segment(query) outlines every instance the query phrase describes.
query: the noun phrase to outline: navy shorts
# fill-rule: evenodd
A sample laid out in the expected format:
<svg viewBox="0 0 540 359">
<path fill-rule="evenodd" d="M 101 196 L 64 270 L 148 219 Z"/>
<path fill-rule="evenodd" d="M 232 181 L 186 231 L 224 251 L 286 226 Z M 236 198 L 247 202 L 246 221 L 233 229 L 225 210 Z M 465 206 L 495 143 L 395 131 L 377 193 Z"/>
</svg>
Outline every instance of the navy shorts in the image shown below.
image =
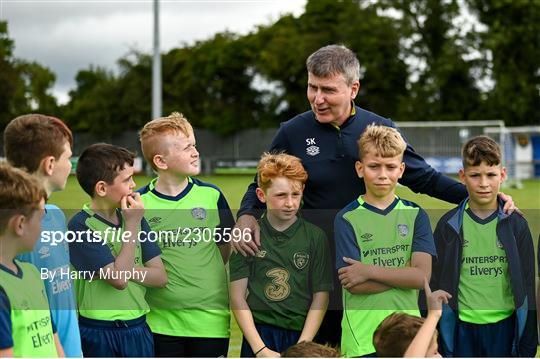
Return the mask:
<svg viewBox="0 0 540 359">
<path fill-rule="evenodd" d="M 79 325 L 81 337 L 82 350 L 84 357 L 154 357 L 154 346 L 152 333 L 146 322 L 146 316 L 135 319 L 124 321 L 123 320 L 107 321 L 79 317 Z"/>
<path fill-rule="evenodd" d="M 511 357 L 512 348 L 515 332 L 515 313 L 507 318 L 498 322 L 487 324 L 476 324 L 465 322 L 458 320 L 456 328 L 454 357 Z"/>
<path fill-rule="evenodd" d="M 300 331 L 290 330 L 269 325 L 263 324 L 255 324 L 257 330 L 263 342 L 269 349 L 279 353 L 281 353 L 293 345 L 297 343 L 301 333 Z M 240 357 L 255 357 L 254 353 L 246 339 L 243 337 Z"/>
</svg>

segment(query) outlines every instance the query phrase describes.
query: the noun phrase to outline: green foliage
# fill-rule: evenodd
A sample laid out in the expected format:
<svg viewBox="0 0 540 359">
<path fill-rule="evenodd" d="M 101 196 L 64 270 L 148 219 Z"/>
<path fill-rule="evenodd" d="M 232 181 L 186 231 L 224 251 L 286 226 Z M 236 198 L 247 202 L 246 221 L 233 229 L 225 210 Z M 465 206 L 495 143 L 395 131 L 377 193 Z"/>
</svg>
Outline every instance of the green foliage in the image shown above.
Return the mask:
<svg viewBox="0 0 540 359">
<path fill-rule="evenodd" d="M 5 127 L 10 120 L 23 113 L 31 112 L 37 112 L 49 114 L 56 114 L 58 107 L 55 98 L 49 93 L 55 81 L 55 75 L 48 68 L 44 67 L 36 62 L 29 62 L 19 59 L 13 57 L 14 42 L 8 35 L 8 29 L 6 21 L 0 21 L 0 128 Z"/>
<path fill-rule="evenodd" d="M 504 120 L 507 125 L 537 125 L 540 121 L 540 1 L 514 0 L 466 0 L 471 9 L 478 17 L 481 22 L 487 26 L 489 30 L 478 35 L 480 45 L 484 50 L 485 56 L 491 55 L 492 59 L 490 66 L 485 69 L 490 71 L 496 86 L 488 94 L 485 104 L 486 114 L 491 117 Z"/>
<path fill-rule="evenodd" d="M 540 2 L 524 0 L 338 0 L 308 0 L 303 14 L 297 17 L 285 15 L 272 24 L 261 26 L 244 36 L 223 32 L 203 41 L 173 49 L 162 55 L 164 114 L 180 110 L 196 127 L 210 129 L 225 136 L 250 127 L 274 127 L 296 114 L 307 111 L 305 59 L 314 51 L 327 44 L 343 43 L 357 53 L 362 67 L 361 89 L 356 101 L 360 106 L 396 120 L 455 120 L 504 119 L 507 125 L 537 124 L 540 120 Z M 72 100 L 59 112 L 75 130 L 111 134 L 142 127 L 151 117 L 151 55 L 134 51 L 118 60 L 118 75 L 97 66 L 82 70 L 76 76 L 77 86 L 70 94 Z M 49 92 L 55 78 L 49 70 L 36 63 L 29 63 L 13 58 L 13 42 L 8 36 L 6 22 L 0 22 L 0 127 L 15 115 L 34 110 L 49 113 L 58 112 L 56 102 Z M 464 5 L 488 30 L 481 31 L 461 29 L 457 20 Z M 493 80 L 493 88 L 478 85 L 485 78 Z"/>
</svg>

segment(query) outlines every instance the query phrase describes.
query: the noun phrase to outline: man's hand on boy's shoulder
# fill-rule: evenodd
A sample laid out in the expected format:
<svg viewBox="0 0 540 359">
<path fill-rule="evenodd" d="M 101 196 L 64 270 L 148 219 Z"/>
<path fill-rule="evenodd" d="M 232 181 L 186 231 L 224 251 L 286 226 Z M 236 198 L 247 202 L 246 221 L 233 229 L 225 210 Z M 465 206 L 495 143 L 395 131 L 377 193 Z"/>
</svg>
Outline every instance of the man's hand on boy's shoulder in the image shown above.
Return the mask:
<svg viewBox="0 0 540 359">
<path fill-rule="evenodd" d="M 366 282 L 370 279 L 370 273 L 372 266 L 365 264 L 361 262 L 344 256 L 343 261 L 349 265 L 341 268 L 338 271 L 340 281 L 342 286 L 347 289 L 359 284 Z"/>
<path fill-rule="evenodd" d="M 259 249 L 260 245 L 260 227 L 256 218 L 251 215 L 246 214 L 239 217 L 234 228 L 240 229 L 240 231 L 233 231 L 234 236 L 232 242 L 231 242 L 234 252 L 240 253 L 243 257 L 250 256 L 254 256 Z"/>
<path fill-rule="evenodd" d="M 516 211 L 521 214 L 521 211 L 516 207 L 512 197 L 509 195 L 499 191 L 498 195 L 500 199 L 504 202 L 503 211 L 504 213 L 509 214 L 514 213 L 512 212 Z"/>
</svg>

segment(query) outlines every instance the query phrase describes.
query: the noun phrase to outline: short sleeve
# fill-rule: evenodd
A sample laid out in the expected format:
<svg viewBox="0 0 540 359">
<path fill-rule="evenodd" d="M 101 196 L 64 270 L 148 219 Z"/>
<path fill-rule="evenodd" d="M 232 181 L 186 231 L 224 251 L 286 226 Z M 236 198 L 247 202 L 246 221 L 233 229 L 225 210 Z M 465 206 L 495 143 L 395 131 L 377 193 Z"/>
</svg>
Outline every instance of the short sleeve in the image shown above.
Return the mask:
<svg viewBox="0 0 540 359">
<path fill-rule="evenodd" d="M 77 271 L 96 271 L 115 261 L 115 258 L 108 247 L 109 246 L 103 245 L 103 240 L 98 241 L 98 239 L 92 236 L 95 235 L 84 222 L 84 220 L 80 212 L 68 223 L 68 230 L 76 233 L 90 231 L 89 239 L 86 235 L 82 236 L 81 235 L 82 241 L 74 241 L 69 243 L 70 261 Z"/>
<path fill-rule="evenodd" d="M 327 238 L 325 233 L 321 230 L 319 230 L 318 235 L 314 240 L 315 243 L 313 253 L 311 272 L 312 293 L 323 291 L 331 291 L 333 288 L 333 271 L 330 252 Z"/>
<path fill-rule="evenodd" d="M 248 258 L 239 253 L 232 253 L 229 260 L 230 280 L 232 282 L 241 279 L 249 277 L 250 273 L 250 263 L 248 260 Z"/>
<path fill-rule="evenodd" d="M 350 223 L 344 217 L 339 212 L 334 221 L 334 231 L 336 251 L 336 269 L 339 269 L 348 265 L 343 261 L 343 257 L 348 257 L 356 260 L 361 261 L 361 252 L 355 237 L 354 231 Z"/>
<path fill-rule="evenodd" d="M 156 242 L 151 241 L 147 240 L 152 237 L 147 236 L 151 229 L 147 221 L 143 218 L 141 222 L 141 233 L 139 233 L 139 237 L 141 241 L 142 260 L 144 264 L 145 263 L 157 256 L 161 255 L 161 251 L 159 247 Z"/>
<path fill-rule="evenodd" d="M 12 348 L 14 345 L 12 335 L 11 308 L 9 300 L 3 288 L 0 287 L 0 349 L 7 349 Z"/>
<path fill-rule="evenodd" d="M 432 231 L 429 218 L 426 212 L 421 208 L 419 208 L 419 212 L 415 220 L 414 229 L 412 244 L 412 252 L 424 252 L 436 257 L 436 250 Z"/>
<path fill-rule="evenodd" d="M 220 192 L 219 198 L 217 204 L 220 222 L 216 229 L 220 234 L 216 240 L 217 245 L 224 245 L 230 243 L 230 237 L 232 229 L 235 224 L 234 218 L 231 211 L 227 201 L 224 195 Z"/>
</svg>

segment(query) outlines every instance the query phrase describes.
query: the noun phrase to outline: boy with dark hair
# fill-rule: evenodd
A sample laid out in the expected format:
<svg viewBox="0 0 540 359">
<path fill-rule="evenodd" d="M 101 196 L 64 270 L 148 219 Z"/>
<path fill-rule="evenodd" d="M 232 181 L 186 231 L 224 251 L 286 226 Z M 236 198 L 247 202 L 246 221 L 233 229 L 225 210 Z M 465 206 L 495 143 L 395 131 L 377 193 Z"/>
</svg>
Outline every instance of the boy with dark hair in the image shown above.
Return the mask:
<svg viewBox="0 0 540 359">
<path fill-rule="evenodd" d="M 16 260 L 17 255 L 32 250 L 40 234 L 40 224 L 44 211 L 44 205 L 46 193 L 37 180 L 25 172 L 12 167 L 4 163 L 0 163 L 0 230 L 0 357 L 56 357 L 64 355 L 51 314 L 44 286 L 39 274 L 34 265 Z"/>
<path fill-rule="evenodd" d="M 196 148 L 194 132 L 187 119 L 177 112 L 169 116 L 152 120 L 144 126 L 140 133 L 142 151 L 147 162 L 157 172 L 158 177 L 139 190 L 146 209 L 145 216 L 158 239 L 169 280 L 166 288 L 149 290 L 147 296 L 151 310 L 148 316 L 148 322 L 154 334 L 156 357 L 218 357 L 227 355 L 230 335 L 230 315 L 227 276 L 225 265 L 229 259 L 231 232 L 234 221 L 226 199 L 217 186 L 192 178 L 200 172 L 199 154 Z"/>
<path fill-rule="evenodd" d="M 38 114 L 28 114 L 13 119 L 7 126 L 4 132 L 4 152 L 7 160 L 14 166 L 25 170 L 32 175 L 41 183 L 45 190 L 48 198 L 54 192 L 63 190 L 71 170 L 71 148 L 73 144 L 72 134 L 68 127 L 60 120 L 54 117 Z M 58 330 L 58 334 L 66 355 L 70 357 L 81 357 L 82 353 L 73 288 L 73 282 L 70 277 L 60 275 L 69 271 L 69 251 L 67 242 L 53 243 L 47 239 L 49 233 L 66 233 L 66 218 L 61 209 L 51 204 L 45 204 L 45 214 L 42 220 L 40 238 L 33 250 L 18 257 L 22 261 L 34 264 L 38 269 L 44 282 L 53 318 Z"/>
<path fill-rule="evenodd" d="M 146 322 L 146 316 L 150 308 L 145 299 L 146 287 L 164 287 L 168 281 L 160 256 L 160 251 L 156 244 L 151 242 L 147 236 L 150 229 L 143 217 L 144 209 L 139 193 L 134 193 L 133 168 L 134 154 L 123 148 L 107 144 L 99 143 L 90 146 L 82 152 L 77 165 L 77 178 L 82 188 L 91 198 L 91 202 L 72 218 L 68 226 L 69 230 L 75 232 L 82 240 L 70 242 L 71 262 L 79 275 L 76 281 L 76 290 L 79 308 L 79 321 L 84 356 L 95 357 L 150 357 L 154 355 L 152 335 Z"/>
<path fill-rule="evenodd" d="M 424 278 L 429 278 L 431 274 L 431 257 L 435 255 L 435 249 L 429 219 L 425 211 L 415 204 L 396 197 L 395 188 L 404 171 L 403 154 L 407 145 L 397 130 L 386 126 L 369 125 L 359 140 L 359 161 L 355 163 L 358 175 L 364 179 L 366 193 L 340 211 L 335 219 L 336 263 L 341 283 L 344 288 L 343 295 L 344 313 L 342 323 L 342 339 L 341 352 L 348 357 L 374 355 L 375 351 L 372 339 L 373 333 L 381 321 L 394 311 L 402 311 L 409 314 L 419 316 L 418 302 L 418 289 L 423 287 Z"/>
<path fill-rule="evenodd" d="M 448 212 L 439 220 L 434 235 L 439 259 L 434 264 L 432 287 L 445 290 L 453 296 L 448 306 L 444 306 L 440 324 L 441 352 L 444 356 L 487 357 L 505 357 L 516 356 L 533 357 L 536 353 L 538 340 L 536 322 L 534 249 L 530 231 L 526 220 L 517 212 L 507 215 L 502 210 L 503 203 L 496 197 L 501 184 L 506 178 L 506 169 L 502 166 L 500 148 L 494 140 L 485 136 L 478 136 L 468 141 L 462 149 L 463 167 L 459 172 L 460 179 L 466 186 L 469 196 L 457 207 Z"/>
<path fill-rule="evenodd" d="M 330 255 L 325 234 L 321 229 L 305 221 L 297 215 L 302 198 L 302 192 L 307 178 L 307 174 L 298 158 L 285 154 L 272 155 L 264 154 L 258 164 L 258 183 L 257 194 L 260 200 L 267 205 L 267 210 L 260 219 L 261 235 L 261 246 L 259 252 L 253 257 L 245 257 L 238 253 L 233 254 L 230 264 L 230 278 L 231 306 L 243 335 L 241 357 L 263 357 L 276 356 L 298 342 L 314 340 L 328 306 L 329 292 L 332 288 L 332 272 Z"/>
</svg>

